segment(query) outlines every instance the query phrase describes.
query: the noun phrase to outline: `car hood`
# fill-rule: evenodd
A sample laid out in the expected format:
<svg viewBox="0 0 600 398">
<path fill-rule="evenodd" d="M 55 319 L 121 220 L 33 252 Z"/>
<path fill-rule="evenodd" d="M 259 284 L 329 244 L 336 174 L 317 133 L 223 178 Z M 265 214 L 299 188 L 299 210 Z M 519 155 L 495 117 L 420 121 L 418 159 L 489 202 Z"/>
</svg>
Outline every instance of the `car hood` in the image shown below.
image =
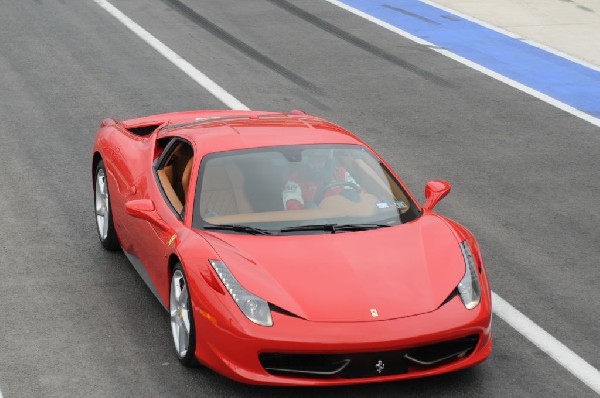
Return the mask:
<svg viewBox="0 0 600 398">
<path fill-rule="evenodd" d="M 241 284 L 249 291 L 277 306 L 310 321 L 335 322 L 376 321 L 410 316 L 430 312 L 438 308 L 457 286 L 465 271 L 464 261 L 456 237 L 446 222 L 436 215 L 426 214 L 413 222 L 397 226 L 366 231 L 329 234 L 259 236 L 210 232 L 204 235 Z"/>
</svg>

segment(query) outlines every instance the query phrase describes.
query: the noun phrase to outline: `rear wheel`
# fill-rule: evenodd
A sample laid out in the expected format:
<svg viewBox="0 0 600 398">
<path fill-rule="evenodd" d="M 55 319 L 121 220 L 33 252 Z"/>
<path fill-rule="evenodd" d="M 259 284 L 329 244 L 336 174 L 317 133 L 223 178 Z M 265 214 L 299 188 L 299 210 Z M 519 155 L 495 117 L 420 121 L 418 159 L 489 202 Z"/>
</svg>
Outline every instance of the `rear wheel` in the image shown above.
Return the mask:
<svg viewBox="0 0 600 398">
<path fill-rule="evenodd" d="M 179 360 L 184 366 L 192 366 L 196 364 L 195 355 L 195 328 L 193 319 L 191 302 L 188 285 L 184 270 L 180 263 L 177 263 L 174 268 L 171 280 L 170 295 L 170 306 L 171 330 L 176 353 Z"/>
<path fill-rule="evenodd" d="M 117 251 L 120 247 L 114 226 L 112 215 L 106 171 L 102 160 L 100 160 L 95 171 L 95 188 L 94 199 L 97 230 L 101 244 L 106 250 Z"/>
</svg>

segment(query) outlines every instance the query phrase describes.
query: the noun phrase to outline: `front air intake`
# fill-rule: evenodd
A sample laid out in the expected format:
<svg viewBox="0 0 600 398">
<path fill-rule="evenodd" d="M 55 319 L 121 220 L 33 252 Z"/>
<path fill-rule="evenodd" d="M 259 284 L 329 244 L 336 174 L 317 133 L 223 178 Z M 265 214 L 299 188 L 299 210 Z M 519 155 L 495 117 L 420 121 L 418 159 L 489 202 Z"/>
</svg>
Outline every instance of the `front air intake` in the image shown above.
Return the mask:
<svg viewBox="0 0 600 398">
<path fill-rule="evenodd" d="M 260 363 L 267 372 L 274 375 L 291 377 L 324 379 L 347 378 L 364 378 L 402 374 L 431 368 L 456 361 L 471 354 L 477 345 L 478 339 L 477 334 L 467 337 L 435 344 L 401 350 L 378 352 L 338 354 L 300 354 L 264 353 L 259 355 Z"/>
</svg>

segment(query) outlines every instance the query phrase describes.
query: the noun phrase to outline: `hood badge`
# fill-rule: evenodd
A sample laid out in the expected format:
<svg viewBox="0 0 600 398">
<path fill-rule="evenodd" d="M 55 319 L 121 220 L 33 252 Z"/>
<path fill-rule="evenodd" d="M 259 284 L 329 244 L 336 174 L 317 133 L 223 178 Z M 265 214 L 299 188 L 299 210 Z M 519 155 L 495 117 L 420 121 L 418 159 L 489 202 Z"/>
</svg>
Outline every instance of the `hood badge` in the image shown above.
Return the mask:
<svg viewBox="0 0 600 398">
<path fill-rule="evenodd" d="M 379 316 L 377 310 L 375 309 L 370 309 L 370 310 L 372 317 L 377 317 Z"/>
</svg>

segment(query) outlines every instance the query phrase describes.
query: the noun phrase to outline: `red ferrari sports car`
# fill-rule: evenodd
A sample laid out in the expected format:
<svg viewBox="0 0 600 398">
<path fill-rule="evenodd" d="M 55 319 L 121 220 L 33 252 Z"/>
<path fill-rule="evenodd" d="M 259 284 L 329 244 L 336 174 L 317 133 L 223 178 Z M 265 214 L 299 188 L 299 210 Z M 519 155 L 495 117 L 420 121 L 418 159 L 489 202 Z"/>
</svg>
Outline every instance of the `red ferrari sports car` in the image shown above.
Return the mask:
<svg viewBox="0 0 600 398">
<path fill-rule="evenodd" d="M 104 120 L 95 138 L 92 167 L 96 222 L 101 244 L 108 250 L 122 250 L 169 313 L 174 349 L 180 362 L 189 366 L 197 361 L 228 377 L 245 383 L 289 385 L 329 385 L 387 381 L 426 376 L 457 370 L 483 362 L 492 350 L 490 290 L 478 244 L 472 234 L 461 225 L 431 211 L 437 202 L 450 192 L 450 183 L 432 180 L 425 187 L 426 204 L 419 205 L 398 177 L 370 147 L 341 127 L 301 111 L 281 112 L 229 111 L 191 111 L 150 116 L 126 121 Z"/>
</svg>

